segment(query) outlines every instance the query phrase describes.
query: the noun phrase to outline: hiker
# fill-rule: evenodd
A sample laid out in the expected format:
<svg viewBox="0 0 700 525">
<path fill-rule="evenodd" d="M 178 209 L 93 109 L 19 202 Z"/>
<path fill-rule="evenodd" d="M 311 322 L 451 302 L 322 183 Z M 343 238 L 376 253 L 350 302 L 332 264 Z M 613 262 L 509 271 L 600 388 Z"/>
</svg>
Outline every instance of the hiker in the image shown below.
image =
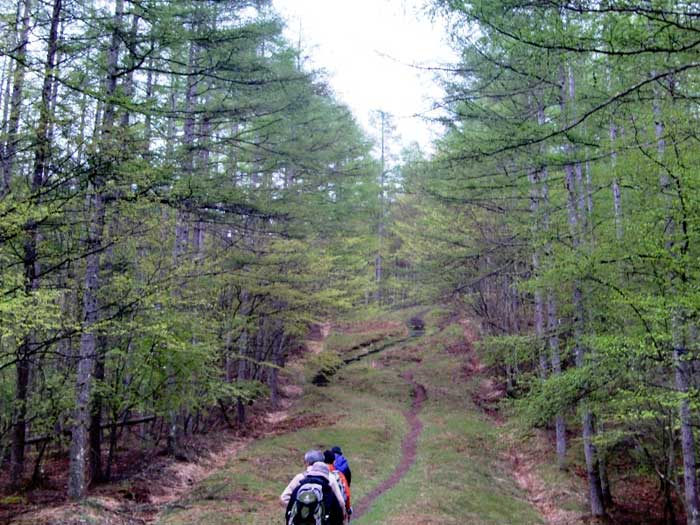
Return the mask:
<svg viewBox="0 0 700 525">
<path fill-rule="evenodd" d="M 336 478 L 344 498 L 346 511 L 348 518 L 352 515 L 351 499 L 351 493 L 349 485 L 346 478 L 343 473 L 337 470 L 334 465 L 335 457 L 335 453 L 330 450 L 326 450 L 324 453 L 324 461 L 328 466 L 330 472 L 330 476 Z"/>
<path fill-rule="evenodd" d="M 347 522 L 346 517 L 345 505 L 341 491 L 335 479 L 330 476 L 330 472 L 327 465 L 323 462 L 324 458 L 323 453 L 317 450 L 310 450 L 304 455 L 305 471 L 294 477 L 280 496 L 281 504 L 286 505 L 285 524 L 290 525 L 342 525 Z"/>
<path fill-rule="evenodd" d="M 348 463 L 339 446 L 334 446 L 331 450 L 335 455 L 334 465 L 337 470 L 343 473 L 347 481 L 348 485 L 351 485 L 351 471 Z"/>
</svg>

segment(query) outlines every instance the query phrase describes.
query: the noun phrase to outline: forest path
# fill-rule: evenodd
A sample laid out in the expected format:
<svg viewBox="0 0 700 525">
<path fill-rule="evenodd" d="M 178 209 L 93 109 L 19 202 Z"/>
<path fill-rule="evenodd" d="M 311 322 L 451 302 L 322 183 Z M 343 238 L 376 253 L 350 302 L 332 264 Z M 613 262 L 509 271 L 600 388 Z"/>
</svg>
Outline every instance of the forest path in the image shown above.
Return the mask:
<svg viewBox="0 0 700 525">
<path fill-rule="evenodd" d="M 348 322 L 334 326 L 329 337 L 319 333 L 324 348 L 309 352 L 285 371 L 285 393 L 291 384 L 304 388 L 282 414 L 274 414 L 271 419 L 281 418 L 284 431 L 256 439 L 230 459 L 227 465 L 193 487 L 191 491 L 162 511 L 157 525 L 267 525 L 282 521 L 283 511 L 278 498 L 288 481 L 302 470 L 303 453 L 311 448 L 323 450 L 339 444 L 343 449 L 353 471 L 353 523 L 360 525 L 462 525 L 542 524 L 544 520 L 517 484 L 510 466 L 503 458 L 500 429 L 473 398 L 492 400 L 485 379 L 485 368 L 477 361 L 472 344 L 471 325 L 461 325 L 460 319 L 416 309 L 388 314 L 386 318 Z M 343 363 L 325 386 L 315 386 L 309 381 L 324 362 L 323 352 L 337 353 Z M 427 330 L 421 337 L 409 337 L 406 319 L 425 313 Z"/>
<path fill-rule="evenodd" d="M 355 506 L 353 516 L 356 520 L 361 518 L 378 498 L 395 486 L 401 481 L 416 461 L 418 441 L 422 431 L 423 425 L 418 416 L 427 395 L 425 387 L 415 381 L 413 372 L 405 372 L 400 376 L 412 386 L 412 395 L 413 399 L 411 407 L 404 415 L 408 425 L 409 431 L 402 441 L 401 450 L 402 454 L 400 462 L 390 477 L 383 482 L 372 492 L 368 494 Z"/>
</svg>

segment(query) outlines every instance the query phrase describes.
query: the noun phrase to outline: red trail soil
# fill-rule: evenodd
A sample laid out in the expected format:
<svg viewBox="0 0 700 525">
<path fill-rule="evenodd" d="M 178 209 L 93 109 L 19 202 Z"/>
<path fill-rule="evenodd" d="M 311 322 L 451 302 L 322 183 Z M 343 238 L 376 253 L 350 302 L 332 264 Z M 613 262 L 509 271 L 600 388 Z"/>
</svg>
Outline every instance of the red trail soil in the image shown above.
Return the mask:
<svg viewBox="0 0 700 525">
<path fill-rule="evenodd" d="M 402 454 L 400 462 L 390 477 L 380 484 L 372 493 L 367 495 L 354 507 L 353 518 L 357 519 L 367 512 L 376 499 L 399 483 L 416 461 L 417 445 L 423 426 L 418 416 L 423 403 L 428 398 L 424 386 L 414 381 L 412 372 L 407 372 L 400 376 L 413 386 L 413 400 L 411 408 L 404 414 L 409 426 L 409 432 L 404 438 L 401 446 Z"/>
</svg>

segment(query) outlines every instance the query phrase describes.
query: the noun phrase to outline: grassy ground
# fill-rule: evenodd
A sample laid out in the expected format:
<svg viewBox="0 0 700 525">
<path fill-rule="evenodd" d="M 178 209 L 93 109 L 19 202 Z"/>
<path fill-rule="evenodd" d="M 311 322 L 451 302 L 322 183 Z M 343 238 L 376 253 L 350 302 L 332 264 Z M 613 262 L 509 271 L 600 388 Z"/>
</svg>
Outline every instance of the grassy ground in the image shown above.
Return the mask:
<svg viewBox="0 0 700 525">
<path fill-rule="evenodd" d="M 526 501 L 509 474 L 509 468 L 499 460 L 502 454 L 498 428 L 472 405 L 469 390 L 476 387 L 464 373 L 465 355 L 451 355 L 445 351 L 462 333 L 453 325 L 449 325 L 442 331 L 417 342 L 408 363 L 401 359 L 401 350 L 387 352 L 385 359 L 393 369 L 402 368 L 415 370 L 415 380 L 426 386 L 428 398 L 420 415 L 425 427 L 419 443 L 417 462 L 401 483 L 377 502 L 372 510 L 355 523 L 359 525 L 379 524 L 396 525 L 408 523 L 435 524 L 528 524 L 541 523 L 538 515 Z"/>
<path fill-rule="evenodd" d="M 347 452 L 358 481 L 353 483 L 353 497 L 360 498 L 385 477 L 385 467 L 398 463 L 400 456 L 400 442 L 407 428 L 402 413 L 408 406 L 410 399 L 409 386 L 392 371 L 376 369 L 366 362 L 342 369 L 327 387 L 316 387 L 306 383 L 304 396 L 288 417 L 322 425 L 315 427 L 306 427 L 291 433 L 258 440 L 249 446 L 223 469 L 197 486 L 187 498 L 177 502 L 165 511 L 159 524 L 205 524 L 209 525 L 238 524 L 255 524 L 264 525 L 281 522 L 283 513 L 277 499 L 289 480 L 303 469 L 302 456 L 309 448 L 328 448 L 339 444 Z M 292 368 L 287 372 L 297 379 L 309 376 L 303 370 Z"/>
<path fill-rule="evenodd" d="M 463 373 L 464 356 L 450 354 L 445 350 L 461 332 L 453 327 L 440 332 L 436 329 L 439 312 L 426 312 L 429 334 L 343 368 L 326 387 L 305 386 L 305 394 L 288 416 L 319 425 L 259 440 L 250 445 L 224 468 L 197 485 L 189 495 L 166 509 L 158 523 L 165 525 L 196 524 L 281 524 L 283 512 L 277 498 L 291 477 L 302 469 L 301 461 L 304 451 L 311 447 L 326 448 L 336 444 L 343 447 L 353 470 L 353 498 L 357 502 L 388 477 L 400 460 L 400 443 L 407 430 L 403 412 L 410 405 L 410 387 L 399 375 L 402 371 L 414 370 L 415 380 L 427 387 L 428 398 L 421 413 L 424 430 L 419 442 L 417 461 L 400 483 L 379 498 L 362 519 L 354 521 L 357 525 L 397 524 L 541 524 L 537 514 L 525 500 L 499 459 L 500 455 L 498 429 L 475 409 L 467 389 L 473 387 Z M 360 338 L 355 331 L 350 338 L 335 337 L 334 350 L 343 353 L 342 342 L 353 343 Z M 403 320 L 417 311 L 393 313 L 390 320 Z M 291 369 L 290 373 L 303 378 L 303 373 Z"/>
</svg>

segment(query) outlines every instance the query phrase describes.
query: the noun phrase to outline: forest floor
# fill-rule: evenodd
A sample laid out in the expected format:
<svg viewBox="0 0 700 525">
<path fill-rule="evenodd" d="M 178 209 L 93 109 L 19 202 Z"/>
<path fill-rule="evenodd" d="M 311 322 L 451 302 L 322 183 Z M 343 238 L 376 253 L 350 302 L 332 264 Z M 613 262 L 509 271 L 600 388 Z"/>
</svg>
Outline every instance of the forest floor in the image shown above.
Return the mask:
<svg viewBox="0 0 700 525">
<path fill-rule="evenodd" d="M 499 405 L 505 391 L 483 365 L 473 344 L 479 336 L 475 323 L 438 309 L 428 311 L 415 309 L 395 313 L 381 320 L 319 326 L 307 347 L 282 373 L 282 399 L 279 407 L 259 406 L 252 414 L 245 433 L 213 432 L 191 446 L 200 450 L 194 462 L 176 462 L 157 456 L 145 470 L 122 476 L 119 482 L 97 487 L 83 505 L 60 503 L 26 506 L 11 524 L 83 525 L 139 525 L 149 523 L 161 525 L 266 525 L 282 522 L 283 510 L 278 499 L 288 480 L 302 469 L 302 454 L 309 448 L 343 447 L 353 470 L 352 493 L 355 525 L 539 524 L 566 525 L 589 523 L 585 515 L 584 487 L 580 477 L 557 471 L 548 437 L 544 432 L 525 437 L 500 414 Z M 347 362 L 324 387 L 311 384 L 320 352 L 335 352 Z M 426 334 L 410 338 L 404 320 L 418 314 L 425 315 Z M 635 520 L 618 523 L 647 523 Z"/>
</svg>

